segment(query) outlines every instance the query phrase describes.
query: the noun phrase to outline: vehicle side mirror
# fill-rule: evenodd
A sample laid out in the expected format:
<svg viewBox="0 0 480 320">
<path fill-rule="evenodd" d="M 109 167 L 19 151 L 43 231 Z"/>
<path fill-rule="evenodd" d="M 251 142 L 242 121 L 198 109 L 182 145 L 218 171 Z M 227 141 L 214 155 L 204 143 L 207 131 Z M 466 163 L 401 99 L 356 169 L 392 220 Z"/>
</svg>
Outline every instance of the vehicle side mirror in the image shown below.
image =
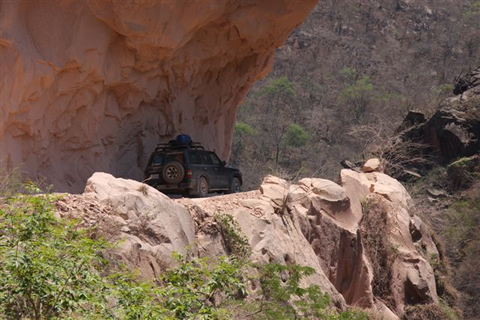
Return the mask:
<svg viewBox="0 0 480 320">
<path fill-rule="evenodd" d="M 222 166 L 226 166 L 227 162 L 226 161 L 222 161 Z"/>
</svg>

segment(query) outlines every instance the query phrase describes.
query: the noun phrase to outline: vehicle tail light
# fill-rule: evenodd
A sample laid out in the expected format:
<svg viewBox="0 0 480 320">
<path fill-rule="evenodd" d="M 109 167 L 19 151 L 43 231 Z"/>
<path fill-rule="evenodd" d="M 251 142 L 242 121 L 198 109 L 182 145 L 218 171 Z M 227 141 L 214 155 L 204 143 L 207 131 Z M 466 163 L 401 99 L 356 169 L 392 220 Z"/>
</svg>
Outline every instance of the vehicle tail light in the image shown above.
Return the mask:
<svg viewBox="0 0 480 320">
<path fill-rule="evenodd" d="M 192 178 L 193 174 L 192 176 L 192 170 L 187 170 L 186 174 L 187 172 L 187 178 Z"/>
</svg>

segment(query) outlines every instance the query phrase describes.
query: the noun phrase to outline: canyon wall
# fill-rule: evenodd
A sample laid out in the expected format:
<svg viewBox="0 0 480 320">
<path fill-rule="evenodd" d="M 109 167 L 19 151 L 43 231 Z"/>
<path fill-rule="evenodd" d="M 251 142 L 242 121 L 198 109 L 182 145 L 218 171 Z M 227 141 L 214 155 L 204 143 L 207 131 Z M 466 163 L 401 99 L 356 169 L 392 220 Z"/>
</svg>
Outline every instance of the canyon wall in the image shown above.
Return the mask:
<svg viewBox="0 0 480 320">
<path fill-rule="evenodd" d="M 0 3 L 0 160 L 3 167 L 20 166 L 32 179 L 45 178 L 60 191 L 80 192 L 93 172 L 104 171 L 118 176 L 140 179 L 150 153 L 158 142 L 164 142 L 179 133 L 187 133 L 226 159 L 229 154 L 237 108 L 252 84 L 270 70 L 274 49 L 282 44 L 290 32 L 303 21 L 317 1 L 313 0 L 296 1 L 280 0 L 274 2 L 257 0 L 179 1 L 113 1 L 101 0 L 80 2 L 73 1 L 4 1 Z"/>
</svg>

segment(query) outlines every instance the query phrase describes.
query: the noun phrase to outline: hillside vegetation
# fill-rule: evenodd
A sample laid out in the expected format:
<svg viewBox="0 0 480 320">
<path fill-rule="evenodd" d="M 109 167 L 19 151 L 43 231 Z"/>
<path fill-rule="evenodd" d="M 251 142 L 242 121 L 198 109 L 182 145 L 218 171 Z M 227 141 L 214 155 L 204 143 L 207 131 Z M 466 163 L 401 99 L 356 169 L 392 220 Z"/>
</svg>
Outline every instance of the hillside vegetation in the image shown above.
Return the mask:
<svg viewBox="0 0 480 320">
<path fill-rule="evenodd" d="M 293 32 L 284 46 L 277 50 L 273 72 L 255 86 L 239 110 L 236 126 L 232 159 L 245 173 L 246 188 L 256 188 L 265 174 L 272 173 L 291 179 L 310 176 L 336 177 L 342 159 L 364 160 L 366 146 L 381 144 L 398 126 L 409 109 L 416 109 L 431 114 L 443 99 L 451 95 L 455 76 L 480 64 L 480 41 L 479 37 L 480 1 L 381 1 L 320 1 L 303 25 Z"/>
</svg>

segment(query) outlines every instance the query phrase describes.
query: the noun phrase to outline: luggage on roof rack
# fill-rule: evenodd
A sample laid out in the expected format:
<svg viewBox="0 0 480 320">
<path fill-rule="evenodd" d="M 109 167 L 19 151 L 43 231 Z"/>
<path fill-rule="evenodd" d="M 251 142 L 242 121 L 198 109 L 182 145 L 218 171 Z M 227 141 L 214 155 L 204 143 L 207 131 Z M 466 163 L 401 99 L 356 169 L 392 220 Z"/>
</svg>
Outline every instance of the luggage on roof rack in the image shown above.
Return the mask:
<svg viewBox="0 0 480 320">
<path fill-rule="evenodd" d="M 191 145 L 192 145 L 193 142 L 190 136 L 186 134 L 179 134 L 181 135 L 177 135 L 177 137 L 175 139 L 176 143 L 180 144 Z"/>
</svg>

